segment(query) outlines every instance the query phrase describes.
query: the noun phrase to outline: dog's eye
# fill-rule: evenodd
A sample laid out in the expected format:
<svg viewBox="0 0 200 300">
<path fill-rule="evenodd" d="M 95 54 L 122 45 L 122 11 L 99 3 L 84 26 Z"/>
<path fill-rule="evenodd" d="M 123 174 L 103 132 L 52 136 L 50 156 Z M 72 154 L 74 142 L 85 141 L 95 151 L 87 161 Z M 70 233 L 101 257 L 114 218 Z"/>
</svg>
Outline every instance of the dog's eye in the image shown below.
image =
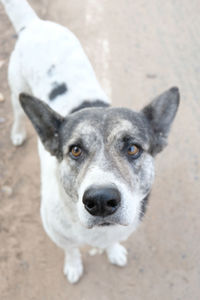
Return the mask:
<svg viewBox="0 0 200 300">
<path fill-rule="evenodd" d="M 141 152 L 139 147 L 133 144 L 129 146 L 127 150 L 128 155 L 134 158 L 138 158 Z"/>
<path fill-rule="evenodd" d="M 75 145 L 76 146 L 72 146 L 70 149 L 70 152 L 73 157 L 76 158 L 80 157 L 82 153 L 82 150 L 79 146 Z"/>
</svg>

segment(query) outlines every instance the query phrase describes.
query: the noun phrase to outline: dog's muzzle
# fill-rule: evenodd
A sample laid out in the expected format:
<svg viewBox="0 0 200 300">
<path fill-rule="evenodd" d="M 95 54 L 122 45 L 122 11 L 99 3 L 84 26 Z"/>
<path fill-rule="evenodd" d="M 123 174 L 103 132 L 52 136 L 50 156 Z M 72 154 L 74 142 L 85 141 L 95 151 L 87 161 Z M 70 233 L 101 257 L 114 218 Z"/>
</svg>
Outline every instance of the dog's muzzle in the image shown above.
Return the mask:
<svg viewBox="0 0 200 300">
<path fill-rule="evenodd" d="M 121 197 L 119 192 L 117 189 L 110 187 L 92 187 L 85 191 L 85 192 L 83 196 L 83 203 L 85 207 L 85 208 L 91 215 L 96 216 L 105 217 L 115 213 L 119 207 L 121 202 Z"/>
</svg>

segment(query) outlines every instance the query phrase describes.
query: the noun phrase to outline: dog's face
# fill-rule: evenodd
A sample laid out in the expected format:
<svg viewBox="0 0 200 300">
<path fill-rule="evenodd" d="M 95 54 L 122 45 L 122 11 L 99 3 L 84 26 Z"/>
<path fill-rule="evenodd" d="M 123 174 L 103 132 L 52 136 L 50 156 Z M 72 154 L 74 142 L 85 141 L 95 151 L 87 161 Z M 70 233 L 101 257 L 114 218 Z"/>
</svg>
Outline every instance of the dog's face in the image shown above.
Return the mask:
<svg viewBox="0 0 200 300">
<path fill-rule="evenodd" d="M 99 108 L 86 108 L 71 114 L 64 118 L 53 111 L 44 103 L 30 96 L 22 94 L 20 100 L 25 111 L 31 120 L 45 147 L 51 154 L 57 157 L 61 182 L 66 193 L 73 202 L 81 223 L 88 228 L 115 224 L 130 225 L 139 219 L 143 211 L 146 199 L 150 192 L 154 177 L 154 156 L 164 148 L 171 124 L 175 116 L 179 102 L 179 94 L 177 88 L 173 88 L 158 97 L 138 113 L 128 109 L 107 107 Z"/>
<path fill-rule="evenodd" d="M 78 214 L 81 222 L 88 227 L 115 223 L 126 225 L 131 224 L 140 213 L 142 201 L 149 192 L 153 181 L 154 170 L 153 163 L 153 158 L 149 151 L 150 143 L 148 131 L 148 126 L 142 116 L 127 109 L 109 108 L 85 109 L 69 116 L 67 121 L 62 129 L 62 160 L 60 163 L 60 175 L 65 191 L 77 204 Z"/>
</svg>

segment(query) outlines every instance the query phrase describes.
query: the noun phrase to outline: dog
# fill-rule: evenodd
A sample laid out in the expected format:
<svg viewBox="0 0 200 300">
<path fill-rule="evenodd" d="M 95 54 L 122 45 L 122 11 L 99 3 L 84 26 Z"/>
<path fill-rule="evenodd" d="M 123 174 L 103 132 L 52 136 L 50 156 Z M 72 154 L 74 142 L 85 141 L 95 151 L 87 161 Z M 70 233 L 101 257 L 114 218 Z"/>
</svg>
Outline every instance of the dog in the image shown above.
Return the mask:
<svg viewBox="0 0 200 300">
<path fill-rule="evenodd" d="M 84 245 L 88 245 L 99 248 L 105 251 L 110 262 L 119 266 L 124 266 L 127 262 L 127 251 L 120 243 L 128 238 L 137 227 L 144 215 L 154 179 L 154 158 L 167 144 L 167 138 L 179 104 L 179 89 L 174 87 L 164 92 L 153 100 L 138 113 L 127 108 L 112 108 L 109 99 L 102 89 L 96 78 L 94 71 L 77 38 L 67 29 L 53 22 L 41 20 L 25 0 L 1 0 L 10 19 L 18 35 L 18 39 L 10 60 L 8 73 L 14 116 L 14 122 L 12 127 L 11 136 L 12 143 L 16 146 L 20 146 L 25 141 L 26 135 L 24 120 L 25 114 L 29 117 L 39 137 L 38 146 L 41 165 L 41 216 L 44 228 L 47 234 L 65 252 L 64 273 L 71 284 L 78 281 L 83 273 L 83 267 L 79 248 Z"/>
</svg>

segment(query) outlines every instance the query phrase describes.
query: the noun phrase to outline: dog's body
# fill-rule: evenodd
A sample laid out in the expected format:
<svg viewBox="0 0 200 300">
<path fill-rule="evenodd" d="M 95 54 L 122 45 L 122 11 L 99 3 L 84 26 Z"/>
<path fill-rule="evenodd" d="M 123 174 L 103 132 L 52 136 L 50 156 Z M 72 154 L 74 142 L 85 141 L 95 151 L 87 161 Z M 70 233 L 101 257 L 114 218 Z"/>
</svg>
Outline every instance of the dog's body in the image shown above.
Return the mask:
<svg viewBox="0 0 200 300">
<path fill-rule="evenodd" d="M 41 178 L 42 182 L 41 193 L 41 214 L 44 227 L 47 233 L 57 245 L 64 249 L 67 257 L 64 267 L 64 272 L 72 284 L 80 278 L 83 270 L 80 254 L 78 248 L 86 244 L 106 250 L 109 259 L 112 263 L 122 266 L 126 264 L 126 249 L 118 243 L 127 239 L 137 226 L 145 210 L 145 206 L 150 192 L 154 177 L 154 169 L 153 158 L 166 144 L 166 139 L 172 122 L 175 116 L 179 101 L 179 96 L 177 88 L 173 88 L 157 98 L 139 113 L 127 109 L 117 108 L 110 108 L 108 99 L 99 84 L 93 70 L 78 41 L 70 31 L 52 22 L 40 20 L 26 2 L 21 0 L 1 0 L 4 5 L 19 36 L 15 49 L 11 57 L 9 68 L 9 75 L 15 119 L 12 130 L 11 138 L 14 145 L 21 145 L 26 137 L 23 119 L 24 114 L 18 100 L 19 93 L 28 93 L 33 96 L 22 94 L 20 98 L 22 106 L 32 122 L 42 142 L 39 141 L 39 152 L 41 164 Z M 43 98 L 43 103 L 35 98 Z"/>
</svg>

